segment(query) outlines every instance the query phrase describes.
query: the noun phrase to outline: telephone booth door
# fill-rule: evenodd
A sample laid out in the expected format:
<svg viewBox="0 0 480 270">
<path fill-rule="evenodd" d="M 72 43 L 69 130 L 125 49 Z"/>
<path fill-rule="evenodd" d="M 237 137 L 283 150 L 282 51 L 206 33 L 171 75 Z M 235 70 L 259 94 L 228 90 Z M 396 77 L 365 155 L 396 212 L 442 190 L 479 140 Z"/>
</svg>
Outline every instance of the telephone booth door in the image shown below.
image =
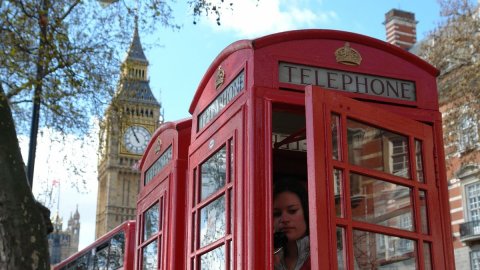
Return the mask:
<svg viewBox="0 0 480 270">
<path fill-rule="evenodd" d="M 421 123 L 378 108 L 373 105 L 351 99 L 318 87 L 308 87 L 305 93 L 306 105 L 306 121 L 308 153 L 308 182 L 310 209 L 311 264 L 313 269 L 451 269 L 446 263 L 444 246 L 448 243 L 443 243 L 442 214 L 435 206 L 440 202 L 434 166 L 434 140 L 432 126 Z"/>
<path fill-rule="evenodd" d="M 141 173 L 140 190 L 137 203 L 137 232 L 136 269 L 185 269 L 185 233 L 186 227 L 185 206 L 187 183 L 187 155 L 190 142 L 191 118 L 174 122 L 167 122 L 162 124 L 153 135 L 141 160 L 139 166 Z"/>
<path fill-rule="evenodd" d="M 190 185 L 188 197 L 188 233 L 190 241 L 187 246 L 187 269 L 234 269 L 234 255 L 238 245 L 243 243 L 235 241 L 242 226 L 238 217 L 242 215 L 236 212 L 236 202 L 240 202 L 236 194 L 241 193 L 241 186 L 236 185 L 238 178 L 242 178 L 244 172 L 234 169 L 242 166 L 241 153 L 243 137 L 242 132 L 242 110 L 232 115 L 227 123 L 222 126 L 211 136 L 196 145 L 189 158 L 189 169 Z M 240 261 L 236 269 L 244 269 Z"/>
</svg>

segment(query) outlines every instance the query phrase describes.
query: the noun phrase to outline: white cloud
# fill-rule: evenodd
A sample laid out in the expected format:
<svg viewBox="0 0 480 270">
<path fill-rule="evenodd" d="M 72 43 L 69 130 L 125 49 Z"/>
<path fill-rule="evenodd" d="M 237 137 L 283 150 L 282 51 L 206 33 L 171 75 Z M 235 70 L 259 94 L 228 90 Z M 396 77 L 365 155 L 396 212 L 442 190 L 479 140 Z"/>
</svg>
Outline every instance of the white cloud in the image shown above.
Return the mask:
<svg viewBox="0 0 480 270">
<path fill-rule="evenodd" d="M 321 28 L 338 20 L 337 14 L 333 11 L 322 11 L 319 2 L 314 5 L 318 7 L 315 11 L 307 7 L 308 1 L 296 0 L 298 1 L 276 0 L 262 0 L 258 2 L 255 0 L 243 0 L 241 1 L 236 1 L 233 6 L 233 11 L 224 10 L 221 16 L 221 27 L 218 27 L 214 16 L 210 16 L 207 23 L 214 29 L 218 31 L 233 31 L 238 36 L 245 38 L 251 38 L 263 35 L 282 31 L 306 28 Z"/>
<path fill-rule="evenodd" d="M 38 200 L 50 208 L 52 217 L 57 211 L 57 205 L 59 214 L 63 221 L 64 230 L 66 228 L 68 220 L 75 211 L 77 206 L 80 214 L 80 241 L 79 248 L 81 249 L 94 241 L 96 200 L 97 194 L 97 160 L 98 136 L 97 130 L 92 130 L 89 136 L 81 140 L 74 135 L 65 135 L 64 141 L 60 140 L 63 135 L 48 129 L 41 129 L 39 132 L 37 145 L 33 187 L 33 192 Z M 28 148 L 29 138 L 25 136 L 19 136 L 19 141 L 25 163 L 28 156 Z M 52 186 L 54 181 L 60 181 L 59 185 Z M 91 125 L 95 127 L 99 127 L 96 123 Z"/>
</svg>

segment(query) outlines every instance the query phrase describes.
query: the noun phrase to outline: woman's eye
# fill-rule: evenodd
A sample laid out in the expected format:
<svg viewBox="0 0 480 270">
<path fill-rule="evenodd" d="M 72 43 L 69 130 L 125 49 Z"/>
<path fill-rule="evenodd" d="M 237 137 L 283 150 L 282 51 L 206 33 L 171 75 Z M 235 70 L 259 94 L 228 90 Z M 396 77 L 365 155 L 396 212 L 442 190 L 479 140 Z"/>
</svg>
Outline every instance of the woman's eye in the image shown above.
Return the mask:
<svg viewBox="0 0 480 270">
<path fill-rule="evenodd" d="M 294 214 L 299 210 L 297 209 L 289 209 L 288 212 L 290 214 Z"/>
<path fill-rule="evenodd" d="M 281 215 L 281 213 L 279 212 L 274 212 L 273 215 L 275 217 L 280 217 Z"/>
</svg>

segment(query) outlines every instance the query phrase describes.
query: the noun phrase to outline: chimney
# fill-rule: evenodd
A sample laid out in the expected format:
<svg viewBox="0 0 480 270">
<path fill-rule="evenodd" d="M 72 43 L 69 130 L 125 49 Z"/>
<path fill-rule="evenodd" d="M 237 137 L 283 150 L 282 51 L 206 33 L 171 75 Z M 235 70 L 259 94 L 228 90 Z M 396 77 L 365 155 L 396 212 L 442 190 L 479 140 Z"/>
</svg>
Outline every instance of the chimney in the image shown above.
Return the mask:
<svg viewBox="0 0 480 270">
<path fill-rule="evenodd" d="M 386 28 L 386 32 L 387 42 L 394 45 L 406 50 L 410 49 L 416 42 L 416 26 L 417 22 L 415 19 L 415 14 L 413 13 L 400 10 L 396 9 L 393 9 L 385 14 L 385 20 L 384 24 Z"/>
</svg>

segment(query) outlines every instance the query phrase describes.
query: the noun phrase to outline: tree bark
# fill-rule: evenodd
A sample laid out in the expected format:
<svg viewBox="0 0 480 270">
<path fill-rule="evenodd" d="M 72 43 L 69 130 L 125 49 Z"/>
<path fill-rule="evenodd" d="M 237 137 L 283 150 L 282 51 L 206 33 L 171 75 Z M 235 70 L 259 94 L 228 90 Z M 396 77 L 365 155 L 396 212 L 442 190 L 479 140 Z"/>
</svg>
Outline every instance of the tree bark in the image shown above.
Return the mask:
<svg viewBox="0 0 480 270">
<path fill-rule="evenodd" d="M 39 208 L 29 187 L 27 180 L 25 166 L 20 151 L 10 107 L 2 87 L 0 84 L 0 269 L 7 270 L 49 269 L 49 258 L 46 221 L 44 215 L 48 215 L 44 210 Z"/>
</svg>

